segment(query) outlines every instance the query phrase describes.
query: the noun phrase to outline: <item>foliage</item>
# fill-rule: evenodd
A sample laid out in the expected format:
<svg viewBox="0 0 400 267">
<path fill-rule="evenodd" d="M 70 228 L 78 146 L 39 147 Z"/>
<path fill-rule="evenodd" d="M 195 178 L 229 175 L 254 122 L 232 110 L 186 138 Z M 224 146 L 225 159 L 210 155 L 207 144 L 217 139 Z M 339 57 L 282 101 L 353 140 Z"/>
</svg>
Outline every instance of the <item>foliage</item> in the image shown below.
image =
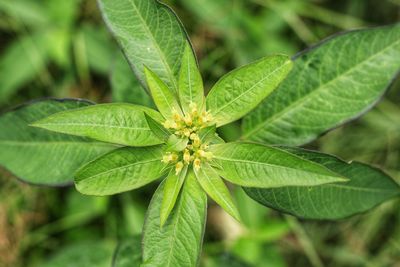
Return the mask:
<svg viewBox="0 0 400 267">
<path fill-rule="evenodd" d="M 0 164 L 22 180 L 33 184 L 50 185 L 64 185 L 74 181 L 77 190 L 85 195 L 108 196 L 140 188 L 156 180 L 161 180 L 148 208 L 140 243 L 137 236 L 122 241 L 116 250 L 112 262 L 112 266 L 233 266 L 270 266 L 267 262 L 272 259 L 274 266 L 284 266 L 279 254 L 269 242 L 279 239 L 292 228 L 313 265 L 320 266 L 320 261 L 303 231 L 292 218 L 287 223 L 268 224 L 265 217 L 248 213 L 251 209 L 266 212 L 248 196 L 266 206 L 301 218 L 331 220 L 344 218 L 370 209 L 400 194 L 399 184 L 385 172 L 363 163 L 345 161 L 331 155 L 296 147 L 315 141 L 322 134 L 363 114 L 377 103 L 398 73 L 400 62 L 400 25 L 352 31 L 330 37 L 292 58 L 279 53 L 269 54 L 263 50 L 257 55 L 248 52 L 253 44 L 241 42 L 235 60 L 241 66 L 223 76 L 211 87 L 208 69 L 202 78 L 193 48 L 184 28 L 172 9 L 157 1 L 98 0 L 104 21 L 122 49 L 128 64 L 96 27 L 85 25 L 75 33 L 72 29 L 80 0 L 66 4 L 65 20 L 59 20 L 56 32 L 62 34 L 53 39 L 52 16 L 61 16 L 54 3 L 46 2 L 50 17 L 40 15 L 41 8 L 32 3 L 32 13 L 26 9 L 27 0 L 15 5 L 0 4 L 0 8 L 12 19 L 18 18 L 17 29 L 29 23 L 33 34 L 12 44 L 0 62 L 0 68 L 5 69 L 18 57 L 28 57 L 33 45 L 41 49 L 26 65 L 17 60 L 15 67 L 23 70 L 14 76 L 12 70 L 0 76 L 0 83 L 6 83 L 0 94 L 1 100 L 6 101 L 22 86 L 39 75 L 46 84 L 53 84 L 46 68 L 51 61 L 68 70 L 76 63 L 77 73 L 83 86 L 90 87 L 90 73 L 105 73 L 113 66 L 110 82 L 114 101 L 131 103 L 94 104 L 80 99 L 49 99 L 25 104 L 0 116 L 0 126 L 5 130 L 0 133 Z M 268 10 L 259 15 L 264 22 L 277 17 L 280 24 L 287 22 L 301 39 L 309 41 L 315 38 L 297 23 L 295 13 L 284 13 L 285 9 L 345 28 L 364 23 L 360 20 L 349 20 L 349 24 L 324 19 L 324 10 L 304 2 L 253 1 L 274 11 L 274 17 Z M 202 251 L 207 213 L 207 195 L 231 216 L 221 221 L 221 226 L 237 225 L 238 233 L 226 245 L 230 254 L 213 253 L 209 244 L 205 244 L 204 257 L 200 257 Z M 89 252 L 78 246 L 63 250 L 49 262 L 47 266 L 67 266 L 77 261 L 90 262 L 98 266 L 111 264 L 110 245 L 88 244 Z M 236 42 L 235 30 L 245 24 L 254 37 L 260 36 L 250 15 L 236 17 L 235 24 L 218 17 L 217 12 L 208 17 L 194 9 L 195 1 L 180 1 L 200 18 L 215 24 L 210 28 L 224 35 L 229 47 Z M 134 230 L 124 231 L 123 236 L 139 234 L 145 207 L 122 194 L 124 219 L 136 226 Z M 216 11 L 227 5 L 225 1 L 204 1 L 205 8 Z M 73 65 L 63 51 L 73 43 L 75 61 Z M 231 196 L 230 183 L 242 186 L 245 193 L 238 187 Z M 227 142 L 224 132 L 229 132 L 237 142 Z M 50 41 L 61 42 L 58 51 Z M 105 250 L 96 256 L 92 249 Z M 137 78 L 130 74 L 130 65 Z M 260 251 L 267 251 L 265 259 Z"/>
</svg>

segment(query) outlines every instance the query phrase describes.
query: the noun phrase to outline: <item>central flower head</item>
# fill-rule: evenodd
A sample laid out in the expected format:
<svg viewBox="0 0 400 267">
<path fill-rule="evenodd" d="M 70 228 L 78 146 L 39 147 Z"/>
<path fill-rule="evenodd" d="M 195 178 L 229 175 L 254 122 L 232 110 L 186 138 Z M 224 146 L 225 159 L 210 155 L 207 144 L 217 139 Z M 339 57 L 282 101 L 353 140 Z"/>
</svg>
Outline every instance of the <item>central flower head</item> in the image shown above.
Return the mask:
<svg viewBox="0 0 400 267">
<path fill-rule="evenodd" d="M 187 141 L 186 146 L 183 150 L 174 152 L 166 152 L 162 161 L 167 164 L 175 164 L 175 168 L 176 174 L 179 174 L 185 165 L 193 164 L 193 167 L 197 170 L 200 168 L 202 161 L 208 161 L 212 159 L 212 152 L 207 152 L 208 146 L 208 142 L 203 142 L 203 139 L 201 135 L 201 130 L 212 125 L 213 117 L 208 111 L 199 111 L 197 105 L 191 102 L 189 112 L 182 116 L 174 109 L 172 119 L 167 120 L 162 124 L 165 128 L 173 132 L 175 136 Z"/>
</svg>

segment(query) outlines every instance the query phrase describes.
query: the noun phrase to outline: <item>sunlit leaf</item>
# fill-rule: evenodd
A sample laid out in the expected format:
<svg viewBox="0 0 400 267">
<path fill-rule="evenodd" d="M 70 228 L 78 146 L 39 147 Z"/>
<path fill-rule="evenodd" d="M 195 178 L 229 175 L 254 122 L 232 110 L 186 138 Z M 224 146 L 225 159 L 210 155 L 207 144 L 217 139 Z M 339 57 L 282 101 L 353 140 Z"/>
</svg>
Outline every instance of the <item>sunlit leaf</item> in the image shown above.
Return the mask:
<svg viewBox="0 0 400 267">
<path fill-rule="evenodd" d="M 203 163 L 200 169 L 195 171 L 196 176 L 198 181 L 201 186 L 213 200 L 225 210 L 229 214 L 234 218 L 240 222 L 240 216 L 238 211 L 235 205 L 231 195 L 228 189 L 219 175 L 208 163 Z"/>
<path fill-rule="evenodd" d="M 92 161 L 79 169 L 75 176 L 75 184 L 78 191 L 84 194 L 102 196 L 115 194 L 127 191 L 141 187 L 155 180 L 161 176 L 164 165 L 161 161 L 163 154 L 163 150 L 161 146 L 153 146 L 149 147 L 124 147 L 110 152 Z"/>
<path fill-rule="evenodd" d="M 155 72 L 166 84 L 170 88 L 177 93 L 177 80 L 179 73 L 181 60 L 187 40 L 186 34 L 179 20 L 171 9 L 165 5 L 155 0 L 150 0 L 146 1 L 140 0 L 98 0 L 102 15 L 107 25 L 119 43 L 139 79 L 146 86 L 143 67 L 146 66 Z"/>
<path fill-rule="evenodd" d="M 361 115 L 375 104 L 379 100 L 398 72 L 400 67 L 400 23 L 392 26 L 354 31 L 334 36 L 303 52 L 296 57 L 293 70 L 275 92 L 262 102 L 252 113 L 245 117 L 243 127 L 245 139 L 272 144 L 301 145 L 311 141 L 328 130 Z"/>
<path fill-rule="evenodd" d="M 160 227 L 160 213 L 161 203 L 165 181 L 161 184 L 155 193 L 149 207 L 143 231 L 143 266 L 154 267 L 198 266 L 203 238 L 206 217 L 207 199 L 206 195 L 196 180 L 193 172 L 189 172 L 180 195 L 172 212 L 163 227 Z"/>
<path fill-rule="evenodd" d="M 164 225 L 175 204 L 187 174 L 188 168 L 186 165 L 178 175 L 176 174 L 173 168 L 168 175 L 165 180 L 165 184 L 163 190 L 163 194 L 160 213 L 160 223 L 161 227 Z"/>
<path fill-rule="evenodd" d="M 273 91 L 286 76 L 292 67 L 292 62 L 287 56 L 281 55 L 275 55 L 263 58 L 257 61 L 234 70 L 221 78 L 212 88 L 206 98 L 207 108 L 213 115 L 218 126 L 226 124 L 239 119 L 256 107 L 259 103 Z"/>
<path fill-rule="evenodd" d="M 316 185 L 337 182 L 345 182 L 346 180 L 343 176 L 339 175 L 323 166 L 311 161 L 302 158 L 280 149 L 259 144 L 247 143 L 229 143 L 225 144 L 210 146 L 210 150 L 213 154 L 213 161 L 222 168 L 217 170 L 223 178 L 233 183 L 244 186 L 251 187 L 269 188 L 271 187 Z"/>
<path fill-rule="evenodd" d="M 32 124 L 32 126 L 43 128 L 52 131 L 74 135 L 87 137 L 106 142 L 130 146 L 148 146 L 163 143 L 152 132 L 149 127 L 145 118 L 144 112 L 160 122 L 163 119 L 157 111 L 141 106 L 130 104 L 114 103 L 112 104 L 100 104 L 69 111 L 59 112 Z"/>
<path fill-rule="evenodd" d="M 196 104 L 199 109 L 202 110 L 204 99 L 203 81 L 197 65 L 196 59 L 194 55 L 191 47 L 189 43 L 187 43 L 185 49 L 181 64 L 181 68 L 180 73 L 178 87 L 179 96 L 183 111 L 187 114 L 190 114 L 191 111 L 190 104 Z"/>
</svg>

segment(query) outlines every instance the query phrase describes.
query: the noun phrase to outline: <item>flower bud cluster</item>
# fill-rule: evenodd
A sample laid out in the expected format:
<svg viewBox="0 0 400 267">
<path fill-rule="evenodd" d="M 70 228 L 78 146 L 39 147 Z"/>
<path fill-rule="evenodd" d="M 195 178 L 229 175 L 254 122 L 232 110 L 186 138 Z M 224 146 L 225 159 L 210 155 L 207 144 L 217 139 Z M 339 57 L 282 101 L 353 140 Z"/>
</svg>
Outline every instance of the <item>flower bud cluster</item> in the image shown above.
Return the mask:
<svg viewBox="0 0 400 267">
<path fill-rule="evenodd" d="M 213 156 L 211 152 L 207 152 L 208 146 L 207 144 L 202 144 L 201 140 L 198 134 L 199 130 L 206 127 L 212 123 L 213 119 L 212 115 L 207 111 L 199 112 L 197 105 L 192 103 L 190 106 L 190 112 L 184 115 L 179 114 L 176 110 L 173 110 L 173 118 L 164 122 L 163 126 L 167 129 L 172 130 L 174 134 L 181 137 L 188 138 L 188 143 L 185 149 L 181 152 L 166 152 L 161 161 L 167 164 L 175 164 L 175 169 L 177 176 L 186 165 L 193 164 L 194 170 L 199 170 L 202 162 L 211 160 Z"/>
</svg>

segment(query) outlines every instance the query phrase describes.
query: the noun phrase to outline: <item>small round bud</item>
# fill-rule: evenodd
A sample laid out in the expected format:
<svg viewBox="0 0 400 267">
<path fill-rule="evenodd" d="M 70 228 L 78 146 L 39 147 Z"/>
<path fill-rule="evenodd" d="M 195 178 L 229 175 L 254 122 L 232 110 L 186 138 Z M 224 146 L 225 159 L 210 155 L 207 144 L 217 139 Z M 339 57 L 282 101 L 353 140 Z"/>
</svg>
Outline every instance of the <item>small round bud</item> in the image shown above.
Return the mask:
<svg viewBox="0 0 400 267">
<path fill-rule="evenodd" d="M 176 163 L 175 167 L 176 175 L 177 175 L 182 171 L 184 164 L 180 161 L 177 163 Z"/>
<path fill-rule="evenodd" d="M 185 149 L 183 157 L 183 159 L 185 162 L 186 163 L 190 163 L 191 157 L 190 153 L 188 149 Z"/>
<path fill-rule="evenodd" d="M 183 131 L 183 134 L 187 137 L 189 137 L 191 135 L 191 131 L 187 128 L 186 127 Z"/>
<path fill-rule="evenodd" d="M 193 142 L 193 146 L 196 147 L 200 147 L 201 143 L 200 139 L 195 139 Z"/>
<path fill-rule="evenodd" d="M 193 163 L 194 169 L 198 171 L 200 169 L 201 165 L 201 160 L 198 158 L 196 158 Z"/>
<path fill-rule="evenodd" d="M 196 133 L 192 133 L 190 136 L 190 139 L 193 140 L 198 140 L 199 138 L 199 137 Z"/>
<path fill-rule="evenodd" d="M 176 153 L 172 153 L 171 156 L 171 161 L 173 162 L 178 160 L 178 155 Z"/>
<path fill-rule="evenodd" d="M 191 118 L 190 114 L 189 114 L 184 117 L 184 121 L 187 126 L 191 126 L 193 124 L 192 117 Z"/>
</svg>

